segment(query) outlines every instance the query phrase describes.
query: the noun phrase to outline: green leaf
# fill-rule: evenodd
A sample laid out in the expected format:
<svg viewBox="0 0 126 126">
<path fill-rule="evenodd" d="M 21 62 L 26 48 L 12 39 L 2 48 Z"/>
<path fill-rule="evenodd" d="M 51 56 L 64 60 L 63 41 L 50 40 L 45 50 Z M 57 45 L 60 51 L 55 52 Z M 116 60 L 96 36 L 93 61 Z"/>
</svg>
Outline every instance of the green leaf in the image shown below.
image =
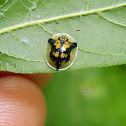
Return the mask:
<svg viewBox="0 0 126 126">
<path fill-rule="evenodd" d="M 125 126 L 126 124 L 126 108 L 125 110 L 126 102 L 125 100 L 126 96 L 126 66 L 113 66 L 115 67 L 97 68 L 93 68 L 81 70 L 65 72 L 59 72 L 55 74 L 51 82 L 48 86 L 44 91 L 45 99 L 46 97 L 47 107 L 48 111 L 47 116 L 46 126 L 101 126 Z"/>
<path fill-rule="evenodd" d="M 115 65 L 122 64 L 126 64 L 126 50 L 125 52 L 126 44 L 126 0 L 101 0 L 103 1 L 95 0 L 80 0 L 78 3 L 78 0 L 68 0 L 64 1 L 52 0 L 10 0 L 2 1 L 0 3 L 0 53 L 0 70 L 22 73 L 50 72 L 53 72 L 45 62 L 45 47 L 47 42 L 50 37 L 52 37 L 51 33 L 54 34 L 61 32 L 56 23 L 54 22 L 56 21 L 61 25 L 62 31 L 71 35 L 75 39 L 78 44 L 79 48 L 77 58 L 74 63 L 69 70 L 85 68 L 94 67 L 99 67 Z M 69 32 L 74 31 L 78 29 L 81 31 L 71 33 Z"/>
</svg>

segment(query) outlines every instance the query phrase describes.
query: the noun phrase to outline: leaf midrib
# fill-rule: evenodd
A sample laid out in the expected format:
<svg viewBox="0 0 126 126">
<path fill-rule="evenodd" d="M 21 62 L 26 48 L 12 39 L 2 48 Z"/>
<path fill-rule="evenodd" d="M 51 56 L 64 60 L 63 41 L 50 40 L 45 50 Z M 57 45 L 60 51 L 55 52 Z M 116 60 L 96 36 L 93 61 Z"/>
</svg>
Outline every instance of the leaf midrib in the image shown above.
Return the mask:
<svg viewBox="0 0 126 126">
<path fill-rule="evenodd" d="M 105 11 L 117 8 L 124 6 L 126 6 L 126 3 L 121 3 L 123 4 L 119 4 L 103 8 L 96 9 L 85 11 L 78 12 L 76 13 L 72 13 L 68 14 L 55 17 L 46 19 L 38 20 L 33 21 L 20 24 L 16 25 L 1 29 L 0 31 L 0 35 L 1 34 L 11 31 L 21 28 L 33 25 L 37 25 L 41 23 L 44 23 L 53 21 L 62 19 L 74 17 L 78 16 L 91 14 L 95 13 L 99 13 Z"/>
</svg>

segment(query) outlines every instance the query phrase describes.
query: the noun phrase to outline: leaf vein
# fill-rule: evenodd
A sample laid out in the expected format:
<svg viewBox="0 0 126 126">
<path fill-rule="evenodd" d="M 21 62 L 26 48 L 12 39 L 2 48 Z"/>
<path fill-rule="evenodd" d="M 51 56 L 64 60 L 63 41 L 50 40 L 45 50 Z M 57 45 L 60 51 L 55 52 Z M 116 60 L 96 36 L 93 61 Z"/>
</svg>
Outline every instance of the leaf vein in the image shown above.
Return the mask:
<svg viewBox="0 0 126 126">
<path fill-rule="evenodd" d="M 65 0 L 63 11 L 65 15 L 66 12 L 66 5 L 68 0 Z"/>
<path fill-rule="evenodd" d="M 0 4 L 0 8 L 1 8 L 6 4 L 10 1 L 9 0 L 5 0 L 3 4 L 1 6 Z"/>
<path fill-rule="evenodd" d="M 78 47 L 79 50 L 90 53 L 102 55 L 106 55 L 117 56 L 126 56 L 126 55 L 122 54 L 124 53 L 116 54 L 106 53 L 96 52 L 92 51 L 79 48 Z"/>
<path fill-rule="evenodd" d="M 87 10 L 88 12 L 89 8 L 90 5 L 91 1 L 91 0 L 88 0 L 87 3 L 86 11 Z"/>
<path fill-rule="evenodd" d="M 105 16 L 103 15 L 105 14 L 99 13 L 98 13 L 101 17 L 114 24 L 121 26 L 126 27 L 126 25 L 112 20 L 108 18 Z"/>
<path fill-rule="evenodd" d="M 52 34 L 49 30 L 45 29 L 43 25 L 42 24 L 38 24 L 38 26 L 39 26 L 46 32 L 53 36 L 53 32 Z"/>
<path fill-rule="evenodd" d="M 7 53 L 2 50 L 0 50 L 1 53 L 10 57 L 22 60 L 29 62 L 36 62 L 45 63 L 47 61 L 34 60 L 30 60 L 19 57 L 12 55 Z"/>
<path fill-rule="evenodd" d="M 15 36 L 12 32 L 11 30 L 10 32 L 11 36 L 15 38 L 15 39 L 19 41 L 25 45 L 27 44 Z"/>
<path fill-rule="evenodd" d="M 55 17 L 46 19 L 38 20 L 33 21 L 20 24 L 13 26 L 7 27 L 9 28 L 4 28 L 0 30 L 0 34 L 10 31 L 15 30 L 20 28 L 29 26 L 33 25 L 37 25 L 37 24 L 49 22 L 57 20 L 64 19 L 68 18 L 82 15 L 86 15 L 90 14 L 97 13 L 108 10 L 116 8 L 123 6 L 126 6 L 126 3 L 122 3 L 124 4 L 120 4 L 116 5 L 103 8 L 96 9 L 87 11 L 83 11 L 75 13 L 68 14 Z"/>
<path fill-rule="evenodd" d="M 29 8 L 29 11 L 24 21 L 25 23 L 28 17 L 32 11 L 33 10 L 35 9 L 33 8 Z M 36 5 L 40 0 L 37 0 L 35 3 L 35 7 Z M 28 0 L 29 2 L 33 4 L 32 2 Z"/>
<path fill-rule="evenodd" d="M 7 11 L 9 10 L 9 7 L 10 9 L 17 0 L 16 0 L 5 10 L 4 10 L 2 14 L 3 14 Z"/>
</svg>

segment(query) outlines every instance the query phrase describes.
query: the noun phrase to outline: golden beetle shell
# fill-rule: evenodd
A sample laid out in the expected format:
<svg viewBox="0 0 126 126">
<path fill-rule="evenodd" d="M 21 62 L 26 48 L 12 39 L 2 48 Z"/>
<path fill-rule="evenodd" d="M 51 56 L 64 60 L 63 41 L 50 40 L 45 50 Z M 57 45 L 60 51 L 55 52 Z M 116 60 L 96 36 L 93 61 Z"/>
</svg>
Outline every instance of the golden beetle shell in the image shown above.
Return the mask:
<svg viewBox="0 0 126 126">
<path fill-rule="evenodd" d="M 75 43 L 75 40 L 69 35 L 65 33 L 59 33 L 57 34 L 56 34 L 51 38 L 48 40 L 46 47 L 46 61 L 47 63 L 52 69 L 57 70 L 64 70 L 68 68 L 72 65 L 76 58 L 77 54 L 77 43 Z"/>
</svg>

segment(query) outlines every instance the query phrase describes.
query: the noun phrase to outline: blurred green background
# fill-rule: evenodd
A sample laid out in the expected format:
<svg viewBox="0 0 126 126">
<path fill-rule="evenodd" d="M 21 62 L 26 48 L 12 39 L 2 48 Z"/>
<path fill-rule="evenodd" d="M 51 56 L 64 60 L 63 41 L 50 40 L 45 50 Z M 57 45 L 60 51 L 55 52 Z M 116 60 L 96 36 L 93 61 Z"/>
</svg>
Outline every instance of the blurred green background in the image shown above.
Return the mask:
<svg viewBox="0 0 126 126">
<path fill-rule="evenodd" d="M 65 71 L 57 72 L 54 76 L 49 84 L 44 91 L 43 91 L 46 98 L 47 104 L 47 119 L 46 126 L 126 126 L 126 71 L 126 65 L 121 65 L 123 66 L 117 66 L 102 68 L 93 68 L 74 71 Z"/>
</svg>

